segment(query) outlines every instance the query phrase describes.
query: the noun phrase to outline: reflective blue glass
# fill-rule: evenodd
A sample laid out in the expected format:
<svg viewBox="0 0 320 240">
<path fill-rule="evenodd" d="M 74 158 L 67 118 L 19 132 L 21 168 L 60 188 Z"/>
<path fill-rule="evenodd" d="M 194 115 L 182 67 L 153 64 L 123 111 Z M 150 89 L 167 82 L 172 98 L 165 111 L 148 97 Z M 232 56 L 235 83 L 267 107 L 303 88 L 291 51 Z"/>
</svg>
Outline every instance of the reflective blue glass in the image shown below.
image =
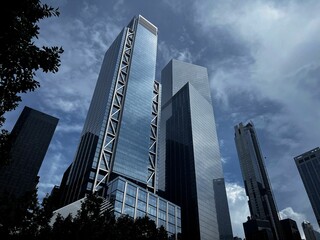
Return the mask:
<svg viewBox="0 0 320 240">
<path fill-rule="evenodd" d="M 132 196 L 135 197 L 136 195 L 136 189 L 138 189 L 134 186 L 130 184 L 127 185 L 127 191 L 126 189 L 127 194 Z"/>
<path fill-rule="evenodd" d="M 121 175 L 124 175 L 141 182 L 146 183 L 148 175 L 148 158 L 150 131 L 152 99 L 153 95 L 153 87 L 155 76 L 156 50 L 157 48 L 157 36 L 138 23 L 135 36 L 134 48 L 127 87 L 125 102 L 121 124 L 113 171 Z"/>
<path fill-rule="evenodd" d="M 211 99 L 209 82 L 206 68 L 176 60 L 172 60 L 162 71 L 161 76 L 162 90 L 161 113 L 159 140 L 159 188 L 164 191 L 169 200 L 181 206 L 182 223 L 184 238 L 201 239 L 210 240 L 219 238 L 218 220 L 217 218 L 213 186 L 213 179 L 223 177 L 222 167 Z M 227 204 L 227 198 L 223 195 L 218 197 Z M 174 210 L 169 206 L 168 212 L 174 216 Z M 230 219 L 228 219 L 230 230 L 232 236 L 231 224 Z M 169 219 L 172 223 L 174 218 Z"/>
<path fill-rule="evenodd" d="M 144 191 L 140 189 L 139 188 L 138 199 L 145 202 L 146 202 L 147 198 L 147 193 Z"/>
<path fill-rule="evenodd" d="M 157 198 L 154 196 L 150 194 L 149 195 L 149 204 L 156 207 L 157 205 Z"/>
<path fill-rule="evenodd" d="M 131 196 L 127 195 L 125 201 L 126 204 L 133 207 L 135 206 L 135 198 Z"/>
</svg>

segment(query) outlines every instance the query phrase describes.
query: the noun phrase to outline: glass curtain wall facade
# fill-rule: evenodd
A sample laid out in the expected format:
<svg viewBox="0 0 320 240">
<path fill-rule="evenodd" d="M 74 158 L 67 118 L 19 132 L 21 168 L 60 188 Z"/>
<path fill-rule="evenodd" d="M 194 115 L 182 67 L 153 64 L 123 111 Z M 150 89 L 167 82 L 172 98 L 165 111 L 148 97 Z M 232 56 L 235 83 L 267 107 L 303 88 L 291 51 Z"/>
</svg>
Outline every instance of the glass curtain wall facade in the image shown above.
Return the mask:
<svg viewBox="0 0 320 240">
<path fill-rule="evenodd" d="M 158 113 L 157 102 L 159 83 L 154 81 L 155 75 L 157 44 L 157 28 L 143 17 L 139 15 L 132 20 L 121 32 L 106 52 L 88 112 L 78 149 L 66 180 L 65 186 L 63 186 L 62 201 L 64 205 L 84 197 L 86 193 L 98 192 L 104 197 L 107 183 L 118 176 L 122 176 L 155 192 L 155 169 L 157 142 L 157 119 Z"/>
<path fill-rule="evenodd" d="M 114 207 L 114 213 L 116 217 L 117 217 L 123 214 L 126 214 L 130 216 L 135 219 L 135 218 L 147 216 L 156 223 L 157 228 L 163 226 L 168 232 L 169 237 L 172 237 L 172 239 L 177 239 L 177 235 L 181 232 L 181 212 L 180 207 L 155 194 L 152 193 L 137 185 L 132 183 L 121 177 L 118 177 L 109 183 L 108 188 L 107 198 Z"/>
<path fill-rule="evenodd" d="M 37 175 L 42 163 L 52 138 L 56 127 L 58 123 L 58 119 L 52 116 L 25 106 L 17 121 L 11 133 L 12 136 L 11 161 L 7 166 L 0 167 L 0 192 L 19 197 L 29 191 L 33 191 L 38 183 L 38 179 Z"/>
<path fill-rule="evenodd" d="M 161 116 L 159 138 L 159 161 L 158 165 L 159 179 L 159 190 L 164 193 L 166 198 L 181 207 L 182 231 L 182 237 L 185 239 L 206 239 L 211 240 L 220 238 L 215 198 L 221 198 L 221 201 L 227 203 L 226 195 L 215 195 L 214 191 L 213 180 L 218 179 L 224 181 L 213 111 L 207 72 L 207 68 L 175 60 L 171 60 L 161 73 L 162 92 L 161 97 Z M 232 236 L 230 218 L 225 221 L 230 225 L 228 236 Z M 225 188 L 220 190 L 225 192 Z"/>
<path fill-rule="evenodd" d="M 301 177 L 307 193 L 310 201 L 319 226 L 320 226 L 320 148 L 318 147 L 311 150 L 294 158 L 297 167 Z"/>
<path fill-rule="evenodd" d="M 269 181 L 262 153 L 254 126 L 252 121 L 245 126 L 241 123 L 235 127 L 235 141 L 239 160 L 245 187 L 246 193 L 249 199 L 248 203 L 251 216 L 251 219 L 256 220 L 268 220 L 271 224 L 275 240 L 276 239 L 282 239 L 281 228 L 279 220 L 278 213 Z"/>
</svg>

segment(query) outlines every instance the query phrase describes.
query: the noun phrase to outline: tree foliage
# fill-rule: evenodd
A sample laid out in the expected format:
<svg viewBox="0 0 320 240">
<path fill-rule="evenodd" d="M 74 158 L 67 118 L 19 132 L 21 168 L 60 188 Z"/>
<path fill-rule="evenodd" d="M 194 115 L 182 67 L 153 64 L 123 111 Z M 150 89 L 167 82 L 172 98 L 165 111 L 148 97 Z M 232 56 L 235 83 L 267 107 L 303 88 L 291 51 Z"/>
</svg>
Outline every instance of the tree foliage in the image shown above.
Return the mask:
<svg viewBox="0 0 320 240">
<path fill-rule="evenodd" d="M 15 109 L 21 101 L 21 97 L 19 94 L 33 91 L 41 85 L 36 79 L 36 71 L 41 70 L 44 72 L 57 72 L 60 65 L 60 56 L 63 52 L 63 48 L 55 46 L 51 47 L 45 46 L 40 47 L 36 46 L 34 41 L 38 38 L 40 27 L 39 29 L 38 23 L 40 20 L 54 16 L 59 16 L 59 9 L 41 3 L 40 0 L 13 0 L 5 2 L 7 4 L 2 4 L 0 17 L 1 21 L 0 34 L 0 129 L 5 121 L 4 113 Z M 0 144 L 0 152 L 7 153 L 9 149 L 7 138 L 8 132 L 5 131 L 1 133 Z M 1 158 L 6 160 L 3 156 L 8 156 L 4 154 Z"/>
<path fill-rule="evenodd" d="M 167 231 L 162 227 L 157 229 L 155 223 L 147 217 L 139 218 L 134 220 L 126 214 L 116 219 L 111 212 L 104 212 L 103 215 L 100 211 L 101 198 L 94 195 L 89 195 L 86 200 L 82 205 L 75 217 L 69 215 L 65 218 L 58 214 L 55 219 L 54 224 L 49 224 L 52 217 L 52 211 L 49 197 L 44 198 L 42 205 L 38 204 L 36 191 L 19 199 L 15 199 L 4 196 L 0 199 L 0 239 L 26 239 L 67 240 L 71 239 L 80 240 L 84 239 L 89 240 L 96 240 L 100 239 L 111 240 L 168 240 Z"/>
</svg>

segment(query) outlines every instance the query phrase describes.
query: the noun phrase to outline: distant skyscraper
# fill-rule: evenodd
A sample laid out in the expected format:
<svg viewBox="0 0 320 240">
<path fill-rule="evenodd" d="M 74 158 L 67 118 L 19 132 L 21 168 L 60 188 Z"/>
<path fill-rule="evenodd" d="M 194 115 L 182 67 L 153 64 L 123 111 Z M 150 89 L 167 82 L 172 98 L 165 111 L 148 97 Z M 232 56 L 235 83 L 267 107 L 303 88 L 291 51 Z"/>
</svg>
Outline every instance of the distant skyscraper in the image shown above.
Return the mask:
<svg viewBox="0 0 320 240">
<path fill-rule="evenodd" d="M 121 176 L 155 191 L 155 172 L 157 128 L 157 112 L 159 84 L 154 81 L 155 75 L 157 44 L 157 28 L 143 17 L 139 16 L 134 18 L 121 32 L 106 52 L 85 123 L 81 136 L 80 143 L 68 177 L 64 205 L 84 197 L 86 193 L 104 191 L 108 182 L 117 176 Z"/>
<path fill-rule="evenodd" d="M 235 127 L 235 141 L 241 169 L 245 187 L 246 193 L 249 198 L 248 202 L 251 216 L 251 219 L 256 220 L 268 220 L 272 227 L 276 239 L 282 239 L 281 228 L 275 201 L 274 200 L 271 185 L 270 185 L 263 157 L 259 144 L 256 132 L 253 123 L 251 122 L 245 126 L 241 123 Z"/>
<path fill-rule="evenodd" d="M 304 185 L 310 201 L 315 215 L 319 226 L 320 226 L 320 148 L 317 147 L 294 158 L 296 164 Z"/>
<path fill-rule="evenodd" d="M 48 148 L 59 119 L 25 106 L 17 121 L 11 133 L 13 138 L 11 152 L 11 161 L 8 166 L 5 166 L 0 169 L 0 192 L 12 195 L 19 197 L 26 193 L 26 192 L 34 190 L 38 182 L 38 178 L 37 175 Z"/>
<path fill-rule="evenodd" d="M 302 226 L 306 239 L 307 240 L 320 240 L 320 233 L 314 230 L 313 227 L 310 222 L 306 221 L 304 221 L 302 222 Z"/>
<path fill-rule="evenodd" d="M 181 206 L 182 228 L 183 239 L 203 240 L 224 239 L 232 239 L 232 232 L 224 184 L 223 174 L 211 98 L 207 72 L 207 68 L 175 60 L 171 60 L 162 71 L 161 80 L 162 85 L 161 104 L 161 116 L 159 138 L 159 188 L 169 200 Z M 216 209 L 221 207 L 226 214 L 220 218 Z M 214 189 L 218 189 L 219 194 L 215 194 Z M 221 225 L 217 224 L 222 219 Z"/>
<path fill-rule="evenodd" d="M 282 228 L 284 239 L 297 240 L 301 240 L 301 236 L 299 232 L 299 230 L 297 224 L 294 220 L 288 218 L 286 219 L 280 220 L 280 223 Z"/>
</svg>

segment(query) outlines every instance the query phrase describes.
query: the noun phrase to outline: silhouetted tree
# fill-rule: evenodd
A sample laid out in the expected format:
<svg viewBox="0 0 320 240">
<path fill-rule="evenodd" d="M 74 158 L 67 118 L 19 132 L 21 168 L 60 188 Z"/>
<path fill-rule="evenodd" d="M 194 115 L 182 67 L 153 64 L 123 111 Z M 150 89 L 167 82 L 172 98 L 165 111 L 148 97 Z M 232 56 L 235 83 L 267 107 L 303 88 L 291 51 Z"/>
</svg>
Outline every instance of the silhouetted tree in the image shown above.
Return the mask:
<svg viewBox="0 0 320 240">
<path fill-rule="evenodd" d="M 134 239 L 139 240 L 146 240 L 157 239 L 158 232 L 156 226 L 155 222 L 151 220 L 146 216 L 145 217 L 136 219 L 136 220 L 134 223 L 134 230 L 136 238 Z"/>
<path fill-rule="evenodd" d="M 5 121 L 4 114 L 9 111 L 14 110 L 18 105 L 21 100 L 21 96 L 19 94 L 33 91 L 41 85 L 36 79 L 36 71 L 41 70 L 44 72 L 57 72 L 60 65 L 60 59 L 63 49 L 56 46 L 51 47 L 43 46 L 41 48 L 35 45 L 34 39 L 38 37 L 40 29 L 38 25 L 39 20 L 55 16 L 59 16 L 58 8 L 54 8 L 46 4 L 42 4 L 39 0 L 11 0 L 1 6 L 0 17 L 1 21 L 0 30 L 0 129 Z M 0 143 L 0 148 L 2 164 L 6 163 L 9 157 L 8 152 L 8 144 L 5 144 L 8 132 L 1 132 Z"/>
<path fill-rule="evenodd" d="M 0 239 L 29 239 L 38 236 L 43 227 L 47 227 L 49 224 L 44 223 L 43 219 L 42 215 L 42 211 L 38 202 L 37 195 L 37 190 L 33 190 L 35 191 L 27 192 L 21 197 L 17 198 L 11 195 L 5 194 L 1 194 L 0 203 Z"/>
<path fill-rule="evenodd" d="M 75 217 L 69 215 L 65 218 L 58 214 L 52 226 L 49 224 L 52 217 L 52 212 L 50 208 L 50 197 L 44 198 L 41 205 L 38 203 L 36 191 L 19 199 L 4 197 L 0 200 L 0 239 L 24 239 L 47 240 L 65 240 L 69 239 L 80 240 L 96 240 L 100 239 L 111 240 L 168 240 L 167 232 L 162 226 L 157 230 L 155 222 L 151 220 L 147 217 L 139 218 L 135 220 L 127 215 L 120 216 L 116 221 L 113 215 L 107 211 L 101 214 L 100 205 L 103 199 L 94 195 L 88 195 Z"/>
</svg>

